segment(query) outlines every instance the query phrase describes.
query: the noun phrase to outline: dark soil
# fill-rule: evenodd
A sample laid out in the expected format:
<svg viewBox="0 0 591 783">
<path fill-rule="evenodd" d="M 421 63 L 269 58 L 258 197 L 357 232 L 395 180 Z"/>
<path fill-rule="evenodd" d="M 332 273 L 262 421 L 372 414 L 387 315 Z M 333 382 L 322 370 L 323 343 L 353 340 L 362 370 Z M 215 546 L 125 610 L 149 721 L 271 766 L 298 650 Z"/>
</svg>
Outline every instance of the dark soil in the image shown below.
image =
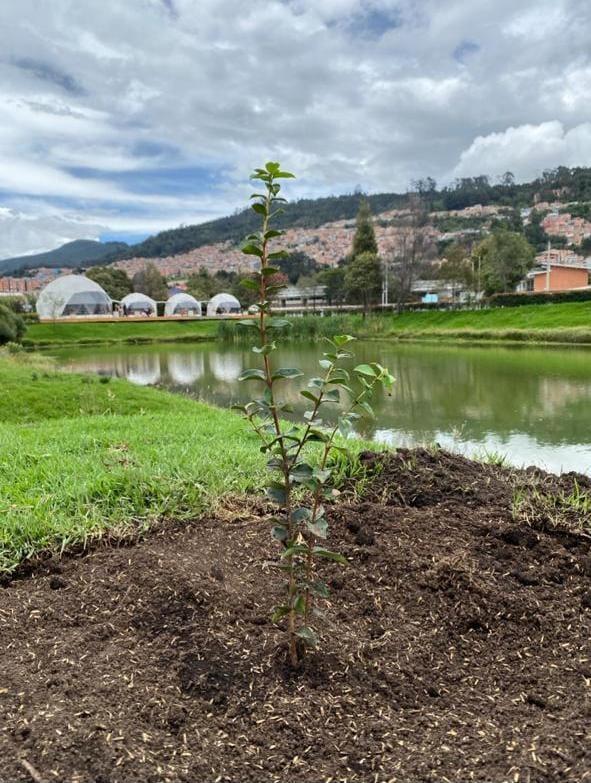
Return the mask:
<svg viewBox="0 0 591 783">
<path fill-rule="evenodd" d="M 400 452 L 387 460 L 360 502 L 351 500 L 332 510 L 332 544 L 350 559 L 350 567 L 325 566 L 334 595 L 321 626 L 322 646 L 296 674 L 286 668 L 282 633 L 269 622 L 269 610 L 277 598 L 277 579 L 265 562 L 276 554 L 265 520 L 252 514 L 229 513 L 182 528 L 164 529 L 137 545 L 49 562 L 0 591 L 0 780 L 4 783 L 51 781 L 79 783 L 204 783 L 329 782 L 504 781 L 532 783 L 591 780 L 591 537 L 565 527 L 587 522 L 570 493 L 586 493 L 591 486 L 582 476 L 551 477 L 536 471 L 514 473 L 439 452 Z"/>
</svg>

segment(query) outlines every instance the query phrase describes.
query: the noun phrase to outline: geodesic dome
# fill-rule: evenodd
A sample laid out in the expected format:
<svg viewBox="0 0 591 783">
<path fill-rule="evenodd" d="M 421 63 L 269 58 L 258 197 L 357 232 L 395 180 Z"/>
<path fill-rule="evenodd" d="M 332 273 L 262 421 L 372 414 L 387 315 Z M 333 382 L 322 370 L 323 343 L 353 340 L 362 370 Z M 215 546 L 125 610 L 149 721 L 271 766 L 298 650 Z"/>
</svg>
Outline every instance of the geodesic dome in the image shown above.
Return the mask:
<svg viewBox="0 0 591 783">
<path fill-rule="evenodd" d="M 48 319 L 72 316 L 101 315 L 110 315 L 112 311 L 112 300 L 99 284 L 85 276 L 72 274 L 60 277 L 48 284 L 41 292 L 37 300 L 36 309 L 40 319 Z"/>
<path fill-rule="evenodd" d="M 157 306 L 155 301 L 143 293 L 133 292 L 123 298 L 120 303 L 128 312 L 132 314 L 149 312 L 153 314 L 157 314 Z"/>
<path fill-rule="evenodd" d="M 221 314 L 239 314 L 241 311 L 241 305 L 237 298 L 228 293 L 221 293 L 216 295 L 208 302 L 207 309 L 207 316 L 213 316 Z"/>
<path fill-rule="evenodd" d="M 202 310 L 201 303 L 189 294 L 183 292 L 170 296 L 165 305 L 165 316 L 178 315 L 187 315 L 202 316 Z"/>
</svg>

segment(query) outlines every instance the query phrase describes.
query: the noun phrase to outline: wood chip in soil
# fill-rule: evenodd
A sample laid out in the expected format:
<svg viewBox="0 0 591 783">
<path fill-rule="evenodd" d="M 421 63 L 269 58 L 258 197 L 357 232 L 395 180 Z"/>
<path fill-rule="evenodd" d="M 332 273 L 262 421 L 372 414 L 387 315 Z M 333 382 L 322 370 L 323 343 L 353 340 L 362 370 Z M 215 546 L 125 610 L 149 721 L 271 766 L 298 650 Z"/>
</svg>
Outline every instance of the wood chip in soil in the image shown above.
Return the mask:
<svg viewBox="0 0 591 783">
<path fill-rule="evenodd" d="M 270 608 L 278 598 L 278 580 L 265 562 L 277 555 L 265 519 L 233 515 L 199 520 L 187 527 L 168 526 L 132 547 L 98 549 L 86 555 L 49 562 L 0 590 L 0 782 L 5 783 L 45 782 L 98 783 L 263 783 L 274 781 L 344 783 L 503 781 L 530 783 L 591 780 L 591 540 L 582 528 L 590 521 L 570 513 L 569 528 L 551 516 L 546 498 L 555 499 L 577 483 L 580 492 L 591 489 L 585 477 L 551 477 L 538 471 L 518 472 L 478 464 L 443 452 L 403 451 L 382 461 L 365 454 L 368 466 L 379 470 L 362 501 L 348 500 L 331 510 L 332 544 L 349 558 L 350 567 L 324 566 L 333 595 L 321 625 L 322 646 L 296 674 L 285 667 L 282 631 L 269 623 Z M 523 520 L 514 498 L 535 485 Z"/>
</svg>

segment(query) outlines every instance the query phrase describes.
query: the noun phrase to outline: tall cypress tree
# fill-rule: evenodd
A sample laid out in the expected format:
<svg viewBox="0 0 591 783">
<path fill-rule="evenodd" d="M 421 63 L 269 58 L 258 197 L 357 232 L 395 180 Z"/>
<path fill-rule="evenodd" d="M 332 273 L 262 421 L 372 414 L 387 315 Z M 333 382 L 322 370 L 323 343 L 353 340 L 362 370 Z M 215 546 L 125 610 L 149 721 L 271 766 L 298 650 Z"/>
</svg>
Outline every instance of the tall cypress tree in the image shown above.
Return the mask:
<svg viewBox="0 0 591 783">
<path fill-rule="evenodd" d="M 368 202 L 365 198 L 360 204 L 356 220 L 356 228 L 351 255 L 352 259 L 364 253 L 378 254 L 378 248 L 374 230 L 370 207 Z"/>
</svg>

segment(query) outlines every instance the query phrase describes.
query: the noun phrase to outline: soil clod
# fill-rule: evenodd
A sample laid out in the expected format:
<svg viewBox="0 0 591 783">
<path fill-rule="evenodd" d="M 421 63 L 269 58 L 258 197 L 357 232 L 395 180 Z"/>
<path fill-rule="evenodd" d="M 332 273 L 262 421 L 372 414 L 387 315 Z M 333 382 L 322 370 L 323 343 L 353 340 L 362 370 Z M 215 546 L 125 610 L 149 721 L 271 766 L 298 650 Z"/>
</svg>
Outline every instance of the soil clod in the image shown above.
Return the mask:
<svg viewBox="0 0 591 783">
<path fill-rule="evenodd" d="M 293 673 L 286 664 L 283 633 L 269 621 L 271 607 L 282 599 L 269 562 L 278 555 L 265 520 L 251 513 L 196 520 L 192 525 L 166 526 L 132 547 L 106 548 L 41 565 L 2 591 L 0 609 L 0 783 L 30 783 L 36 779 L 90 783 L 264 783 L 325 781 L 415 783 L 442 781 L 566 783 L 590 780 L 591 558 L 590 520 L 558 499 L 591 489 L 585 476 L 550 476 L 538 470 L 514 471 L 440 452 L 402 450 L 386 459 L 366 452 L 361 458 L 368 471 L 377 468 L 361 502 L 345 490 L 339 505 L 329 509 L 332 543 L 351 563 L 345 570 L 329 562 L 321 574 L 331 589 L 333 605 L 318 605 L 325 615 L 316 622 L 322 645 Z"/>
</svg>

